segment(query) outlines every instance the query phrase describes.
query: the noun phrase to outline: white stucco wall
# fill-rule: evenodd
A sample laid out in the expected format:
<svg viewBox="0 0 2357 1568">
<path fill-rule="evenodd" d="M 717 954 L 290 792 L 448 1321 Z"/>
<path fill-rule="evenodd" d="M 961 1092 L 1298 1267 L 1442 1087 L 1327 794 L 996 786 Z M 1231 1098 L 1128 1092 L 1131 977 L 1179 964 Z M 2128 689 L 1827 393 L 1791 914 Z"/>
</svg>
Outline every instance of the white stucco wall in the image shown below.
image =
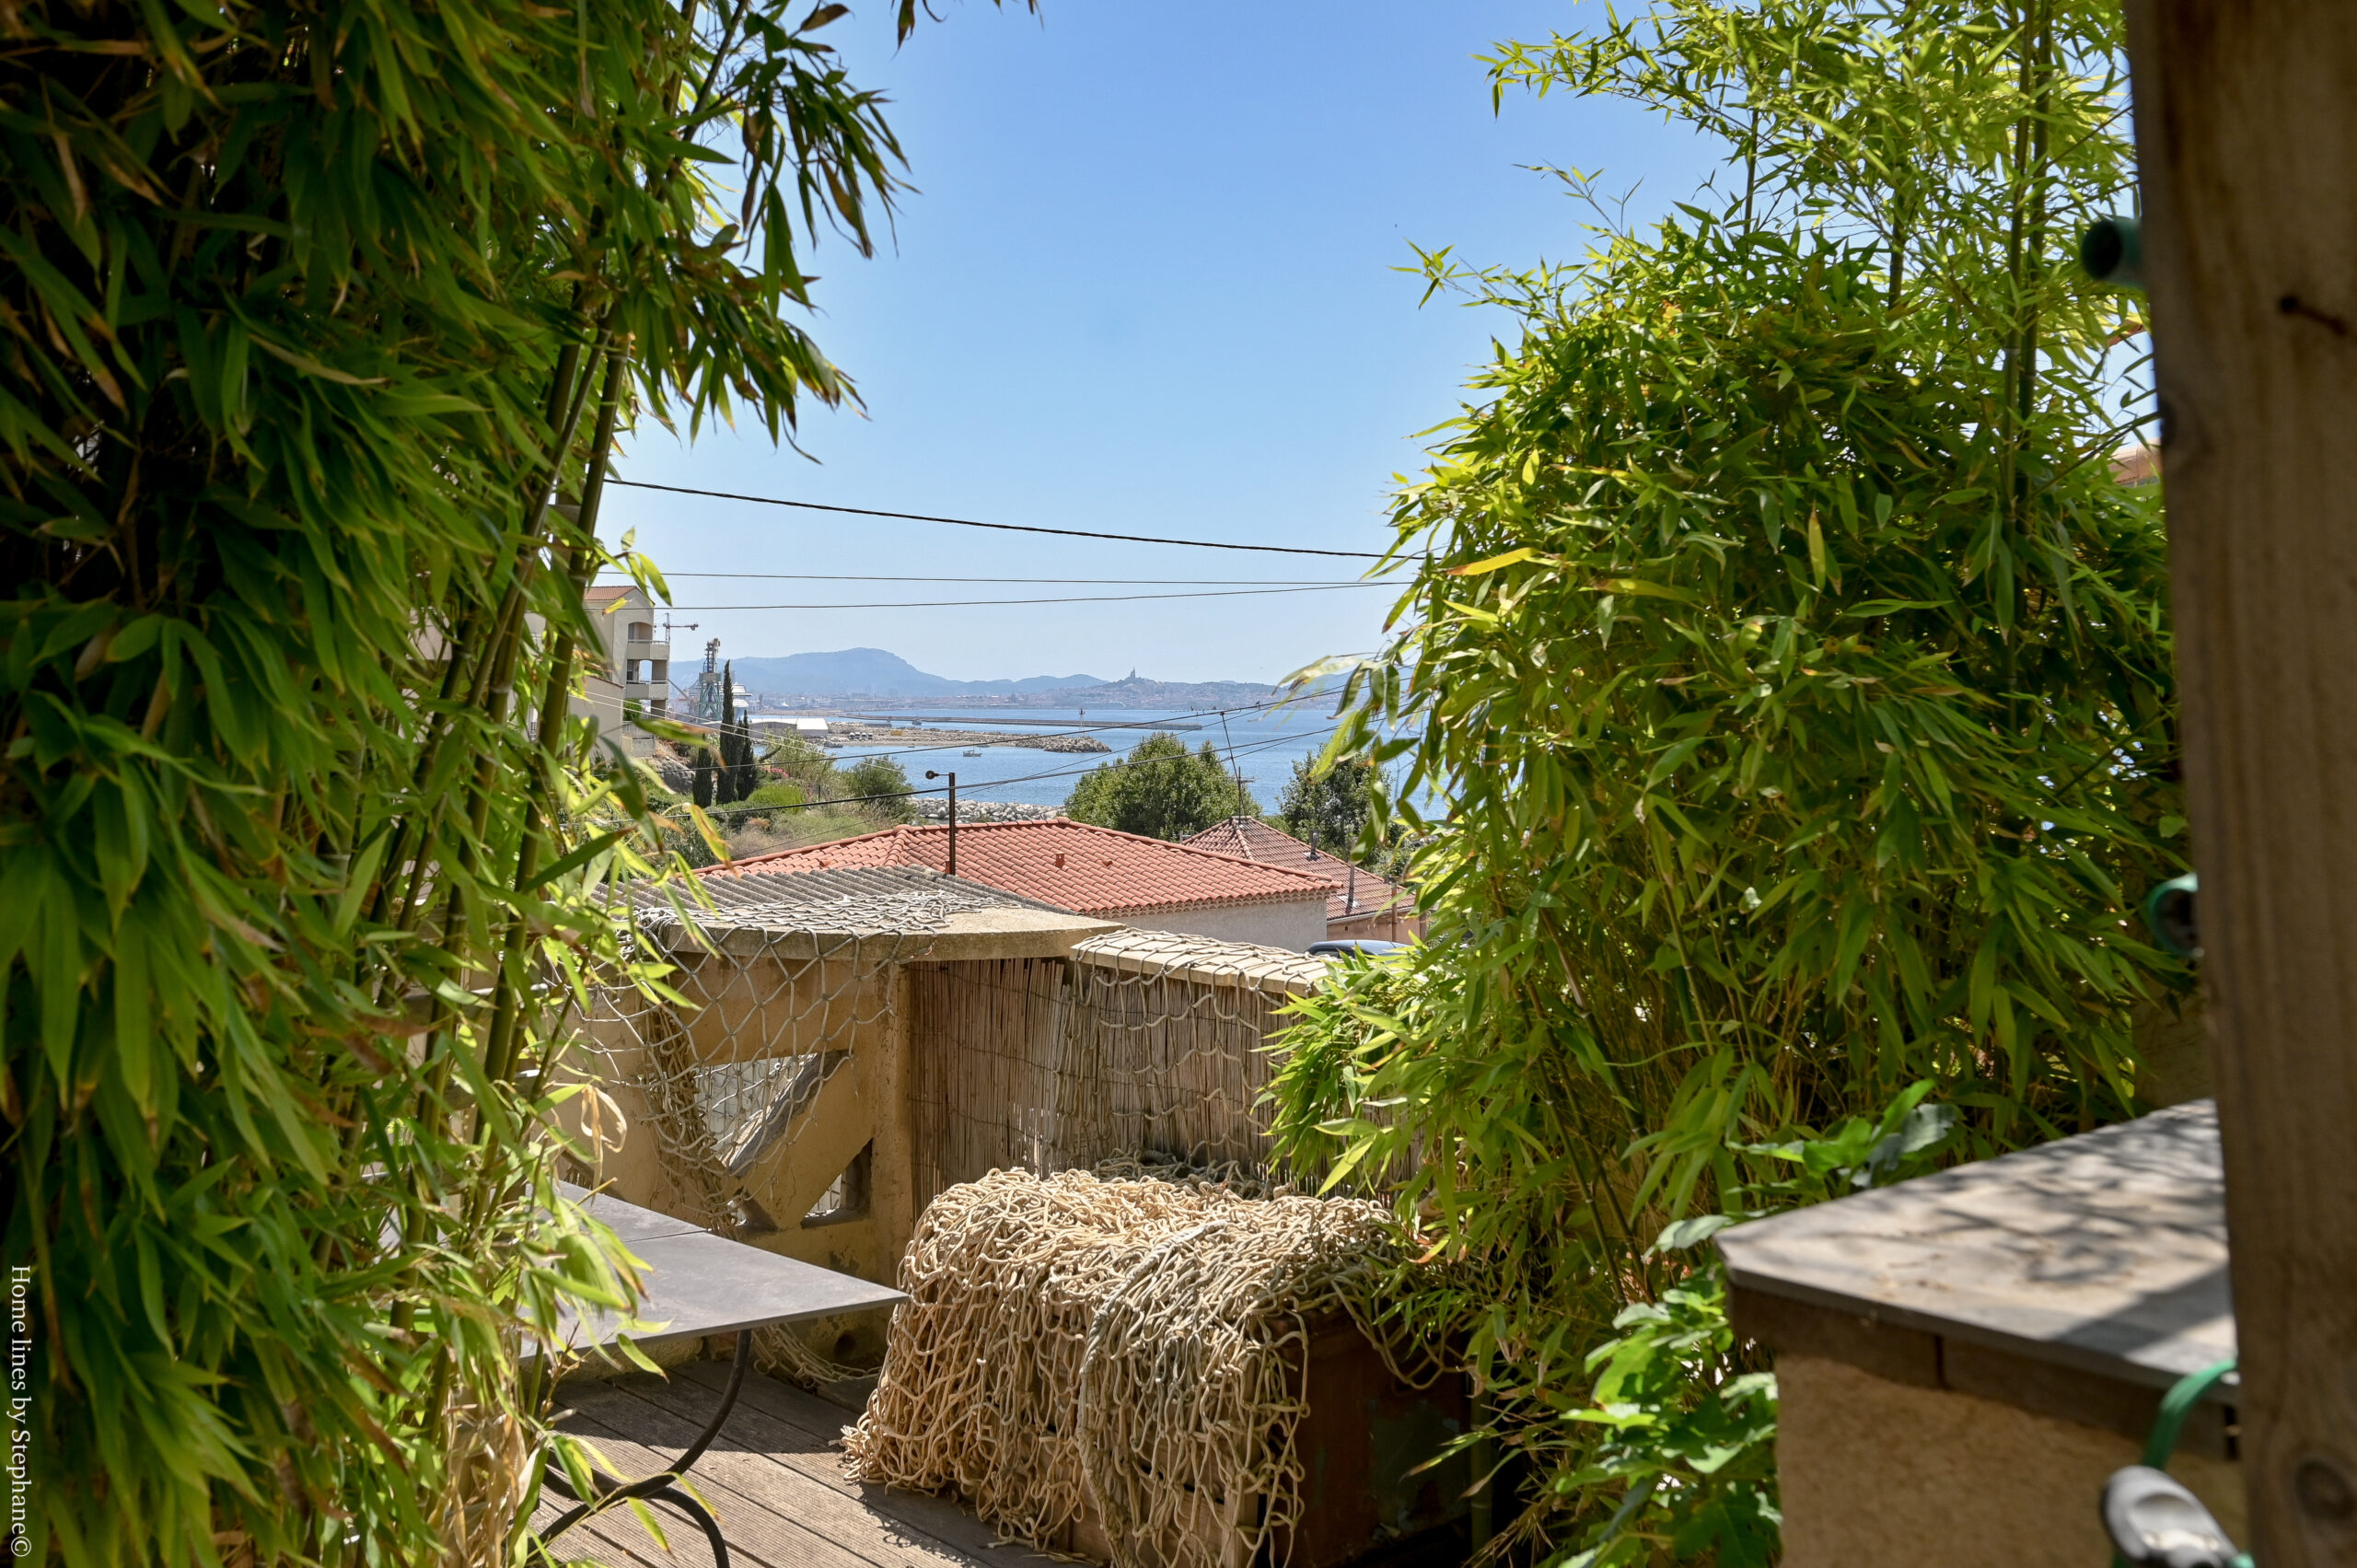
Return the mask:
<svg viewBox="0 0 2357 1568">
<path fill-rule="evenodd" d="M 1113 917 L 1134 928 L 1195 935 L 1229 942 L 1248 943 L 1305 953 L 1311 944 L 1327 938 L 1326 897 L 1322 892 L 1309 900 L 1280 903 L 1266 903 Z"/>
</svg>

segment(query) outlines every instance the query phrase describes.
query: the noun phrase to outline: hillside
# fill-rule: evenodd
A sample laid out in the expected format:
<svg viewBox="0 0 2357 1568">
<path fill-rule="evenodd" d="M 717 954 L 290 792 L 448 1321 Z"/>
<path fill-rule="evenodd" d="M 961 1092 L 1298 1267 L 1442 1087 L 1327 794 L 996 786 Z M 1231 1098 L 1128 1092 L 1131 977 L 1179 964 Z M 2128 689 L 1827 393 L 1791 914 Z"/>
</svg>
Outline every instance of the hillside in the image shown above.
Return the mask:
<svg viewBox="0 0 2357 1568">
<path fill-rule="evenodd" d="M 993 702 L 992 706 L 1029 707 L 1134 708 L 1202 711 L 1244 706 L 1267 701 L 1277 693 L 1277 689 L 1266 683 L 1226 681 L 1191 682 L 1159 681 L 1132 674 L 1119 681 L 1097 683 L 1087 687 L 1028 691 Z"/>
<path fill-rule="evenodd" d="M 1037 691 L 1102 685 L 1104 678 L 1084 674 L 989 680 L 962 680 L 923 672 L 895 654 L 876 648 L 853 648 L 773 657 L 738 657 L 734 660 L 735 679 L 751 692 L 806 696 L 978 697 L 1011 697 Z"/>
<path fill-rule="evenodd" d="M 949 707 L 1204 709 L 1238 706 L 1264 701 L 1275 693 L 1266 683 L 1228 681 L 1190 682 L 1162 681 L 1132 675 L 1113 682 L 1093 675 L 1039 676 L 1010 679 L 965 680 L 934 675 L 883 649 L 854 648 L 774 657 L 739 657 L 733 660 L 736 680 L 762 698 L 815 699 L 830 702 L 877 698 L 921 699 Z"/>
</svg>

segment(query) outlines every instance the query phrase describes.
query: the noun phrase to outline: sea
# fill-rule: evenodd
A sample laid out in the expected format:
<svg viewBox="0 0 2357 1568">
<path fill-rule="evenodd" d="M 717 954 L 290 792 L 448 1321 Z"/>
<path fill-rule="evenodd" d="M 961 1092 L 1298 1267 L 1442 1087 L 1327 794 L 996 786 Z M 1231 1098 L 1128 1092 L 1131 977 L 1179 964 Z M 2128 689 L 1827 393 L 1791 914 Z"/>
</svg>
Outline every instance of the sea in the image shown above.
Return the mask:
<svg viewBox="0 0 2357 1568">
<path fill-rule="evenodd" d="M 1043 708 L 1020 710 L 1022 719 L 1062 721 L 1055 724 L 1005 724 L 1004 715 L 986 709 L 962 713 L 948 705 L 858 709 L 861 716 L 929 719 L 931 728 L 1041 735 L 1069 733 L 1090 735 L 1112 749 L 1103 754 L 1066 753 L 1016 747 L 983 747 L 972 757 L 962 743 L 926 748 L 908 745 L 830 748 L 830 756 L 842 766 L 869 755 L 891 755 L 919 788 L 946 790 L 946 779 L 925 780 L 924 772 L 956 773 L 960 799 L 1052 807 L 1063 804 L 1082 772 L 1120 757 L 1155 729 L 1171 729 L 1192 749 L 1208 741 L 1240 774 L 1263 812 L 1275 810 L 1296 763 L 1318 755 L 1336 728 L 1332 697 L 1327 696 L 1281 707 L 1220 714 L 1184 710 Z"/>
</svg>

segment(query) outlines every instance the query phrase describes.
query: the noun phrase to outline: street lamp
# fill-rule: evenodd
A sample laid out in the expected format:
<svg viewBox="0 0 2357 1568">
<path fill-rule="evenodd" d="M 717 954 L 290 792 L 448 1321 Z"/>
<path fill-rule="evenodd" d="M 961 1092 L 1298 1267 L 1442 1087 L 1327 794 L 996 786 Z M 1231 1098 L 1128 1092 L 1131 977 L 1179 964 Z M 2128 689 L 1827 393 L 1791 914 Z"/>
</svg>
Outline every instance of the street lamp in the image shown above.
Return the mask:
<svg viewBox="0 0 2357 1568">
<path fill-rule="evenodd" d="M 947 875 L 956 876 L 958 872 L 958 842 L 957 774 L 953 772 L 944 773 L 928 770 L 923 776 L 928 780 L 946 778 L 947 782 L 947 814 L 948 829 L 947 850 Z"/>
</svg>

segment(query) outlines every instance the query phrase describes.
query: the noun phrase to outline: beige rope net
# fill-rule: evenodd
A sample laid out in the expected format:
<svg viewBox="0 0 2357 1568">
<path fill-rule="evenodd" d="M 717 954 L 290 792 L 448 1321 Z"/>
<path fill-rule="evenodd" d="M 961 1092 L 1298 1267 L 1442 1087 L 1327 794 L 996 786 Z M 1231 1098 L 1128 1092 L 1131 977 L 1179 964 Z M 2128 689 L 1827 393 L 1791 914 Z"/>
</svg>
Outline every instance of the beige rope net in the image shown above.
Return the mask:
<svg viewBox="0 0 2357 1568">
<path fill-rule="evenodd" d="M 1369 1294 L 1397 1256 L 1397 1231 L 1387 1210 L 1361 1201 L 1251 1195 L 1230 1181 L 1108 1179 L 1076 1170 L 1048 1177 L 1004 1169 L 944 1192 L 930 1205 L 904 1258 L 899 1283 L 911 1300 L 897 1311 L 882 1380 L 846 1443 L 858 1479 L 960 1495 L 1005 1535 L 1053 1551 L 1091 1543 L 1121 1568 L 1236 1568 L 1271 1543 L 1281 1562 L 1300 1513 L 1304 1466 L 1296 1446 L 1309 1325 L 1322 1315 L 1347 1311 L 1401 1372 L 1399 1350 L 1373 1334 Z"/>
<path fill-rule="evenodd" d="M 678 1001 L 611 993 L 589 1019 L 597 1074 L 626 1120 L 630 1197 L 744 1239 L 818 1221 L 821 1183 L 885 1108 L 857 1099 L 872 1077 L 837 1075 L 905 1040 L 909 1103 L 900 1189 L 917 1220 L 899 1273 L 913 1302 L 895 1316 L 879 1387 L 850 1446 L 864 1479 L 964 1494 L 1004 1533 L 1057 1550 L 1086 1550 L 1140 1568 L 1230 1568 L 1269 1545 L 1281 1558 L 1300 1512 L 1303 1463 L 1295 1446 L 1311 1322 L 1340 1312 L 1368 1323 L 1368 1293 L 1398 1256 L 1388 1212 L 1369 1203 L 1302 1198 L 1261 1179 L 1268 1145 L 1258 1102 L 1271 1069 L 1265 1043 L 1287 1001 L 1318 984 L 1325 965 L 1305 956 L 1171 934 L 1122 930 L 1083 941 L 1064 958 L 938 959 L 954 916 L 1004 896 L 923 872 L 841 871 L 708 878 L 714 911 L 641 910 L 643 931 L 674 966 Z M 808 1384 L 853 1376 L 793 1330 L 765 1330 L 756 1342 L 760 1366 Z"/>
<path fill-rule="evenodd" d="M 714 908 L 646 900 L 638 909 L 638 936 L 675 968 L 665 981 L 681 1000 L 655 999 L 629 987 L 598 992 L 586 1020 L 586 1068 L 600 1094 L 584 1120 L 613 1127 L 613 1142 L 633 1144 L 633 1199 L 744 1240 L 825 1215 L 830 1207 L 855 1201 L 856 1161 L 808 1211 L 776 1212 L 781 1175 L 797 1141 L 810 1133 L 827 1085 L 862 1051 L 882 1050 L 896 1020 L 899 969 L 961 912 L 1004 902 L 992 891 L 920 872 L 858 870 L 753 877 L 708 877 L 703 886 Z M 814 1351 L 797 1331 L 772 1328 L 756 1332 L 757 1365 L 808 1384 L 857 1376 Z"/>
</svg>

